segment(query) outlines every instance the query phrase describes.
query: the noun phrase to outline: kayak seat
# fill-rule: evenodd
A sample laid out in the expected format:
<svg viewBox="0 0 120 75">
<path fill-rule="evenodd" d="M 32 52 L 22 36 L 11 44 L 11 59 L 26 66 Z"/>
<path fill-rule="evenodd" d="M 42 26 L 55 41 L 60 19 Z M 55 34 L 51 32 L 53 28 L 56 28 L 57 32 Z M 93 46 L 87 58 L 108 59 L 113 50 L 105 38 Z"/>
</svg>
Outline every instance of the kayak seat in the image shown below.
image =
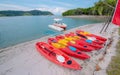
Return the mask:
<svg viewBox="0 0 120 75">
<path fill-rule="evenodd" d="M 73 41 L 69 41 L 73 44 L 77 43 L 74 41 Z"/>
<path fill-rule="evenodd" d="M 67 62 L 68 65 L 72 64 L 72 62 L 73 61 L 69 60 Z"/>
<path fill-rule="evenodd" d="M 86 42 L 88 43 L 92 43 L 92 40 L 87 39 Z"/>
<path fill-rule="evenodd" d="M 71 46 L 69 46 L 69 49 L 72 51 L 76 51 L 76 48 Z"/>
</svg>

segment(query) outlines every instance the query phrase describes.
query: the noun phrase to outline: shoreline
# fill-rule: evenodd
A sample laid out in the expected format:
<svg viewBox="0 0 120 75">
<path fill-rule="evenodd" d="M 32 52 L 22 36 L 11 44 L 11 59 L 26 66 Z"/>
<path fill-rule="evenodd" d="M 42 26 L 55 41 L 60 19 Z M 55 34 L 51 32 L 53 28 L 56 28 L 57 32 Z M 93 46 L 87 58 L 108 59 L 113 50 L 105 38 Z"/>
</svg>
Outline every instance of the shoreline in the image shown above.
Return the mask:
<svg viewBox="0 0 120 75">
<path fill-rule="evenodd" d="M 68 16 L 56 15 L 23 15 L 24 18 L 24 16 L 29 16 L 27 17 L 32 16 L 57 16 L 64 17 L 77 18 L 106 18 L 110 16 L 103 16 L 91 15 L 74 15 Z M 22 16 L 0 16 L 0 18 L 5 17 L 22 17 Z"/>
<path fill-rule="evenodd" d="M 108 18 L 110 16 L 103 16 L 91 15 L 73 15 L 69 16 L 62 16 L 64 17 L 77 18 Z"/>
<path fill-rule="evenodd" d="M 43 36 L 40 38 L 28 41 L 19 43 L 12 45 L 11 45 L 7 47 L 0 48 L 0 52 L 1 54 L 1 50 L 7 48 L 8 48 L 22 44 L 29 42 L 31 42 L 45 37 L 55 36 L 51 34 L 52 35 L 44 36 Z M 63 32 L 59 32 L 62 33 L 63 33 L 63 34 L 75 29 L 81 28 L 84 27 L 82 28 L 89 27 L 91 25 L 95 25 L 93 24 L 88 24 L 86 25 L 80 26 L 73 28 L 70 29 Z M 102 23 L 94 23 L 97 24 L 104 24 Z"/>
<path fill-rule="evenodd" d="M 83 69 L 80 71 L 71 70 L 57 65 L 49 61 L 42 56 L 36 51 L 35 44 L 36 42 L 41 41 L 47 42 L 47 39 L 50 37 L 54 37 L 53 35 L 47 36 L 34 40 L 18 44 L 14 46 L 9 47 L 2 49 L 0 49 L 0 75 L 4 75 L 2 74 L 9 75 L 28 75 L 26 74 L 33 75 L 40 75 L 38 74 L 46 75 L 50 74 L 51 75 L 70 75 L 89 75 L 106 75 L 105 69 L 106 71 L 107 66 L 110 62 L 110 60 L 112 56 L 115 52 L 115 47 L 117 43 L 117 32 L 116 32 L 118 27 L 115 26 L 111 24 L 111 25 L 106 33 L 100 34 L 99 33 L 99 32 L 103 25 L 102 23 L 97 23 L 95 24 L 91 24 L 78 27 L 74 28 L 71 29 L 64 32 L 63 34 L 71 32 L 73 32 L 78 29 L 80 29 L 91 32 L 92 33 L 99 35 L 101 35 L 107 38 L 112 38 L 110 37 L 114 36 L 113 40 L 114 38 L 113 44 L 115 44 L 110 47 L 107 51 L 105 47 L 98 51 L 89 52 L 85 52 L 91 56 L 90 60 L 86 60 L 84 61 L 74 58 L 72 59 L 74 59 L 83 66 Z M 107 53 L 104 60 L 100 61 L 99 60 L 103 55 L 106 50 L 107 52 Z M 97 71 L 96 70 L 96 65 L 100 65 L 99 66 L 101 69 Z M 114 32 L 114 34 L 111 34 L 111 32 Z M 109 60 L 108 58 L 109 56 Z"/>
<path fill-rule="evenodd" d="M 55 16 L 53 15 L 25 15 L 21 16 L 0 16 L 0 18 L 4 17 L 2 18 L 7 17 L 24 17 L 28 16 L 26 17 L 37 16 Z"/>
</svg>

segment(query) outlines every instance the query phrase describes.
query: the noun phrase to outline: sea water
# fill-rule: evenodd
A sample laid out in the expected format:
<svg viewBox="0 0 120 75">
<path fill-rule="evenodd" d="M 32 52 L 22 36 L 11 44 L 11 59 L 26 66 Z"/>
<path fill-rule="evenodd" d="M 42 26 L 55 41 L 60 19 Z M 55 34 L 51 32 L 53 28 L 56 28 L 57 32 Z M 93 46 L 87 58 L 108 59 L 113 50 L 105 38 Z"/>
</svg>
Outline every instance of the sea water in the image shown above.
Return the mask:
<svg viewBox="0 0 120 75">
<path fill-rule="evenodd" d="M 53 19 L 57 16 L 18 16 L 16 17 L 0 17 L 0 48 L 2 48 L 14 45 L 20 43 L 32 40 L 37 39 L 44 36 L 49 35 L 53 35 L 59 33 L 59 32 L 52 29 L 48 28 L 48 25 L 53 23 L 54 21 Z M 59 17 L 62 18 L 62 22 L 63 22 L 68 25 L 67 30 L 72 28 L 88 24 L 99 23 L 103 22 L 105 20 L 101 19 L 97 19 L 89 18 L 90 19 L 84 18 L 77 18 L 63 17 Z"/>
</svg>

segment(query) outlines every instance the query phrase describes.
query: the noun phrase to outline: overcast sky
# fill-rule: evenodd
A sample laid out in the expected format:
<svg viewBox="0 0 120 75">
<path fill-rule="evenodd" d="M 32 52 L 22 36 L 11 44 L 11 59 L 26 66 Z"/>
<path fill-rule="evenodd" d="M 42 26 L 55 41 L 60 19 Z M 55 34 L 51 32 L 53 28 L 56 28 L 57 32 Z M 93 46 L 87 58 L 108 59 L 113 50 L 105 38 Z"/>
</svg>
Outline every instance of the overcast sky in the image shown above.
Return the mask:
<svg viewBox="0 0 120 75">
<path fill-rule="evenodd" d="M 0 0 L 0 10 L 32 10 L 36 9 L 38 10 L 49 11 L 55 14 L 60 14 L 65 11 L 69 9 L 80 8 L 78 7 L 85 8 L 90 7 L 94 5 L 94 3 L 100 1 L 98 0 Z"/>
</svg>

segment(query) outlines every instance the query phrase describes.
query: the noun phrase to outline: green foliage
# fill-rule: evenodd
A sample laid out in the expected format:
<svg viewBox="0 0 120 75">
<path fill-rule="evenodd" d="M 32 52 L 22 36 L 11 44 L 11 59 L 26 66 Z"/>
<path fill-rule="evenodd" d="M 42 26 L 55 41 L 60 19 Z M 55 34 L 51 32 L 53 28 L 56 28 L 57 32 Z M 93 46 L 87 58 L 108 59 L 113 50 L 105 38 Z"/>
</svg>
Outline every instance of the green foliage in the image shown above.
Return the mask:
<svg viewBox="0 0 120 75">
<path fill-rule="evenodd" d="M 64 16 L 77 15 L 106 15 L 107 16 L 111 14 L 113 9 L 114 9 L 114 8 L 116 4 L 117 0 L 99 0 L 99 2 L 95 3 L 93 7 L 85 8 L 80 8 L 69 10 L 61 14 Z"/>
<path fill-rule="evenodd" d="M 68 15 L 74 15 L 75 10 L 74 12 L 74 10 L 69 10 L 62 14 L 63 16 Z"/>
<path fill-rule="evenodd" d="M 31 14 L 29 13 L 24 13 L 23 16 L 31 16 Z"/>
<path fill-rule="evenodd" d="M 116 5 L 117 1 L 118 0 L 102 0 L 105 2 L 114 7 Z"/>
<path fill-rule="evenodd" d="M 45 11 L 34 10 L 30 11 L 15 11 L 9 10 L 7 11 L 0 11 L 0 16 L 23 16 L 36 15 L 53 15 L 51 12 Z"/>
</svg>

